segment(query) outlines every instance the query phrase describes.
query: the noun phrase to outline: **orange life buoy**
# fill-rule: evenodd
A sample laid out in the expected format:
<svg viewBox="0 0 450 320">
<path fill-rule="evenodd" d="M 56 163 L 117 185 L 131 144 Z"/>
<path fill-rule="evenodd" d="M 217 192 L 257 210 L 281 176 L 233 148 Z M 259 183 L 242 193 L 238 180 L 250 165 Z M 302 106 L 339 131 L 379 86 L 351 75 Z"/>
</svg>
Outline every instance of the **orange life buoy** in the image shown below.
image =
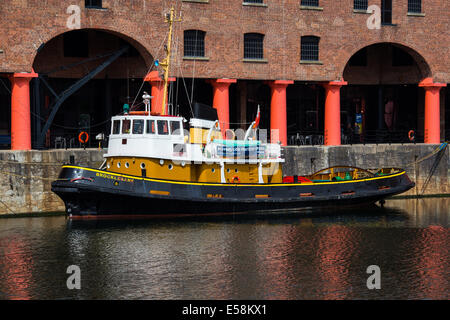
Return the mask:
<svg viewBox="0 0 450 320">
<path fill-rule="evenodd" d="M 231 182 L 234 183 L 240 183 L 240 178 L 236 175 L 232 177 Z"/>
<path fill-rule="evenodd" d="M 83 131 L 83 132 L 80 133 L 78 137 L 79 141 L 79 142 L 84 144 L 88 142 L 89 138 L 89 137 L 88 133 Z M 83 141 L 83 135 L 87 136 L 86 137 Z"/>
<path fill-rule="evenodd" d="M 414 130 L 410 130 L 408 133 L 408 137 L 410 141 L 413 141 L 415 138 L 415 134 Z"/>
</svg>

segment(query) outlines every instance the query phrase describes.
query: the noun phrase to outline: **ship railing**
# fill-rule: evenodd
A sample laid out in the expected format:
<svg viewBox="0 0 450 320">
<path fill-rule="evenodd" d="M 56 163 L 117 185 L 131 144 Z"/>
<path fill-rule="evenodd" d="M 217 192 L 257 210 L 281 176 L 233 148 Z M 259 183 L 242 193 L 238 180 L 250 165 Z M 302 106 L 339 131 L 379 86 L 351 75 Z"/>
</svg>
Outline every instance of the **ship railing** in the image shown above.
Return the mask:
<svg viewBox="0 0 450 320">
<path fill-rule="evenodd" d="M 306 177 L 315 182 L 328 181 L 338 181 L 353 180 L 370 178 L 397 173 L 402 171 L 402 169 L 394 168 L 370 169 L 363 169 L 358 167 L 348 166 L 335 166 L 326 168 L 316 172 L 313 174 Z"/>
</svg>

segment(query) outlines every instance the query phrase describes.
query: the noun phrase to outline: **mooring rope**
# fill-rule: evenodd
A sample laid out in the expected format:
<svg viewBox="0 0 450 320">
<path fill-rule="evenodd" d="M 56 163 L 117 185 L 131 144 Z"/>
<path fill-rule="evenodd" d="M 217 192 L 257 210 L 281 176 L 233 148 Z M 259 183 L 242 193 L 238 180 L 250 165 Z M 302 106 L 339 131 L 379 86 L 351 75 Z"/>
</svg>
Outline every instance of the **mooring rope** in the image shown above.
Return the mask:
<svg viewBox="0 0 450 320">
<path fill-rule="evenodd" d="M 438 150 L 438 155 L 435 160 L 431 168 L 427 178 L 425 182 L 422 187 L 421 194 L 423 195 L 426 189 L 440 162 L 444 155 L 446 149 L 448 145 L 448 143 L 445 143 L 445 147 L 443 143 L 440 147 L 443 147 Z"/>
<path fill-rule="evenodd" d="M 443 142 L 440 146 L 436 148 L 433 152 L 428 155 L 424 157 L 407 164 L 405 167 L 405 168 L 409 166 L 417 164 L 426 160 L 432 157 L 443 150 L 444 150 L 447 148 L 448 144 L 448 142 Z"/>
<path fill-rule="evenodd" d="M 11 213 L 16 214 L 7 204 L 0 199 L 0 203 L 2 203 Z"/>
</svg>

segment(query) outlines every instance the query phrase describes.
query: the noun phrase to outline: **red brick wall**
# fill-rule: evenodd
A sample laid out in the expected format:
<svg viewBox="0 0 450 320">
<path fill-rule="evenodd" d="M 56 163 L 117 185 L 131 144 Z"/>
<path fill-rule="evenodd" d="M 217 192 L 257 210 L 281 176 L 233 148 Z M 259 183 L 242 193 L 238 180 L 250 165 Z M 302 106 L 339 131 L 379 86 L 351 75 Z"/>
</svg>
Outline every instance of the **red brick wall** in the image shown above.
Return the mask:
<svg viewBox="0 0 450 320">
<path fill-rule="evenodd" d="M 182 12 L 183 22 L 177 24 L 175 37 L 179 44 L 176 64 L 183 65 L 183 76 L 192 76 L 195 67 L 195 77 L 212 78 L 319 80 L 333 80 L 342 78 L 347 61 L 359 49 L 374 43 L 389 42 L 401 44 L 417 53 L 416 60 L 423 59 L 428 66 L 435 81 L 450 82 L 448 43 L 450 39 L 448 31 L 450 0 L 422 1 L 424 17 L 407 16 L 407 0 L 394 1 L 393 22 L 397 26 L 382 26 L 380 30 L 369 30 L 365 24 L 370 14 L 353 13 L 353 0 L 320 0 L 321 11 L 300 9 L 300 0 L 265 0 L 267 7 L 242 6 L 242 0 L 211 0 L 207 3 L 197 3 L 178 0 L 103 0 L 106 10 L 84 9 L 84 1 L 76 0 L 65 1 L 57 0 L 2 0 L 0 4 L 0 18 L 1 23 L 0 44 L 0 73 L 30 71 L 39 47 L 56 36 L 68 31 L 66 24 L 68 16 L 65 9 L 73 3 L 81 7 L 81 27 L 112 31 L 132 41 L 135 46 L 144 56 L 145 63 L 151 63 L 152 57 L 162 58 L 162 52 L 158 53 L 167 31 L 167 26 L 163 21 L 163 15 L 173 3 Z M 182 61 L 182 31 L 186 29 L 198 29 L 206 31 L 206 55 L 210 61 Z M 243 33 L 256 32 L 265 34 L 264 53 L 267 63 L 243 63 Z M 300 38 L 303 34 L 320 36 L 320 55 L 321 65 L 300 65 Z M 375 4 L 380 5 L 381 0 L 369 0 L 369 5 Z M 176 66 L 173 75 L 180 76 L 180 69 Z"/>
</svg>

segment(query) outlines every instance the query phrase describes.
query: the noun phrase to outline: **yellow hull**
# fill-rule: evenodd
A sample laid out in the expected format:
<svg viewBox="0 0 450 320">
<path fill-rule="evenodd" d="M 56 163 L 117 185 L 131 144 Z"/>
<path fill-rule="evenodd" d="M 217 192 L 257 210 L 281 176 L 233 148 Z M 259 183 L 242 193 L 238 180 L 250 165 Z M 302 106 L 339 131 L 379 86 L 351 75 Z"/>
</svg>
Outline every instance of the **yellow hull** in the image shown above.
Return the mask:
<svg viewBox="0 0 450 320">
<path fill-rule="evenodd" d="M 189 182 L 210 183 L 221 183 L 221 168 L 219 164 L 210 164 L 204 163 L 200 164 L 190 163 L 176 162 L 169 160 L 165 160 L 150 158 L 128 157 L 112 157 L 107 159 L 106 165 L 107 171 L 121 174 L 166 180 L 172 180 Z M 224 171 L 225 179 L 227 183 L 259 183 L 258 170 L 258 165 L 254 164 L 235 164 L 225 164 Z M 281 164 L 277 163 L 263 165 L 262 176 L 264 183 L 282 183 L 282 173 Z"/>
</svg>

